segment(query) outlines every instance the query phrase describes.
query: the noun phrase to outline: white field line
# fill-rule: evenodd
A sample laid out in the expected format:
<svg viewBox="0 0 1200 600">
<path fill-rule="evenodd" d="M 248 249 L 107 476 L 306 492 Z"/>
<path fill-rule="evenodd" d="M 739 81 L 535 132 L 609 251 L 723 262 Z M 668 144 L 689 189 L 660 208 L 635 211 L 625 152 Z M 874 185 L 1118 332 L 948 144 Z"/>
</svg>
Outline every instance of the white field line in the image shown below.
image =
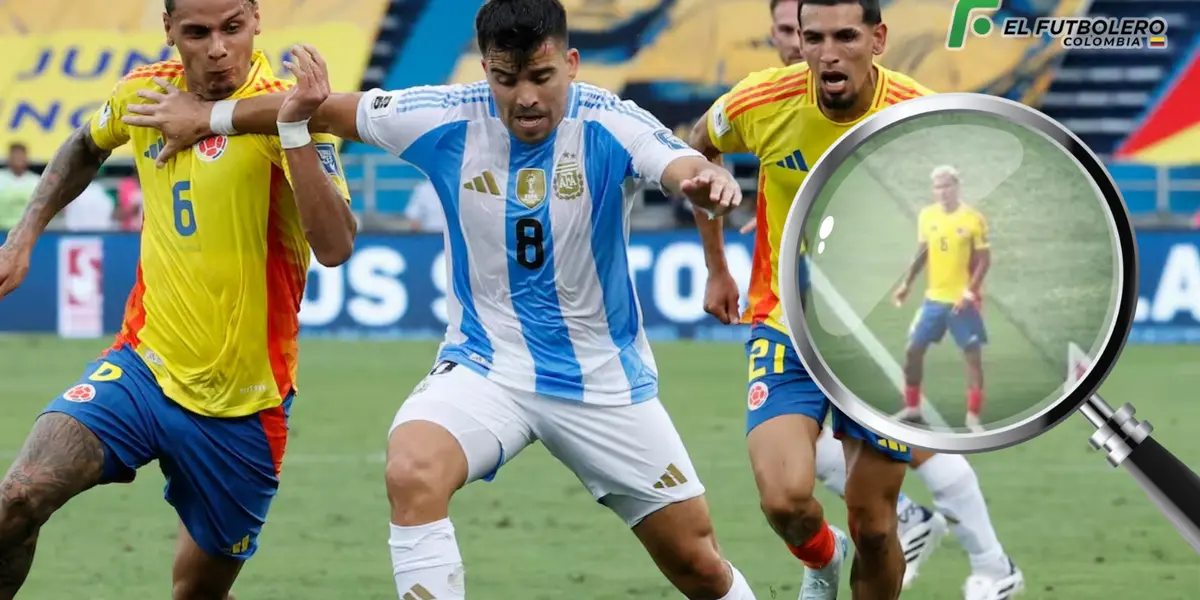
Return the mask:
<svg viewBox="0 0 1200 600">
<path fill-rule="evenodd" d="M 900 393 L 904 392 L 904 379 L 902 367 L 867 327 L 861 318 L 855 313 L 846 299 L 841 295 L 818 267 L 810 262 L 809 267 L 811 282 L 810 288 L 822 295 L 835 314 L 850 330 L 852 334 L 872 358 L 884 371 L 886 375 Z M 947 423 L 923 394 L 920 408 L 926 422 L 937 427 L 948 427 Z"/>
</svg>

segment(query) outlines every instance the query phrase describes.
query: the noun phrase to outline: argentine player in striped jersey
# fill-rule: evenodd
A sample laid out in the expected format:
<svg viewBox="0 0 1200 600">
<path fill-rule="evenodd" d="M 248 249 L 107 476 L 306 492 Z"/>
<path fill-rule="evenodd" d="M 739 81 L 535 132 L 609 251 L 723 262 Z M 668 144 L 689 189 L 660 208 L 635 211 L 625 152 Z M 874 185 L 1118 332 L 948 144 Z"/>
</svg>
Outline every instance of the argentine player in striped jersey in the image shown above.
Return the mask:
<svg viewBox="0 0 1200 600">
<path fill-rule="evenodd" d="M 392 507 L 390 537 L 395 582 L 401 598 L 464 599 L 463 563 L 447 509 L 453 493 L 468 482 L 491 479 L 504 463 L 538 439 L 579 478 L 591 494 L 628 524 L 673 585 L 688 598 L 741 600 L 755 597 L 742 576 L 718 553 L 700 479 L 672 422 L 658 398 L 658 377 L 628 267 L 629 184 L 645 183 L 688 195 L 694 204 L 722 214 L 740 202 L 740 189 L 727 171 L 708 162 L 644 110 L 601 89 L 575 82 L 579 53 L 567 45 L 566 11 L 558 0 L 490 0 L 477 13 L 476 31 L 487 80 L 472 84 L 330 95 L 312 116 L 313 127 L 383 148 L 422 169 L 435 186 L 447 218 L 448 331 L 431 371 L 399 409 L 389 435 L 386 479 Z M 160 128 L 177 146 L 212 131 L 274 132 L 281 98 L 254 99 L 197 110 L 196 101 L 171 90 L 128 121 Z M 327 78 L 316 51 L 302 51 L 296 70 L 299 81 Z M 278 123 L 280 136 L 307 135 L 307 124 Z"/>
</svg>

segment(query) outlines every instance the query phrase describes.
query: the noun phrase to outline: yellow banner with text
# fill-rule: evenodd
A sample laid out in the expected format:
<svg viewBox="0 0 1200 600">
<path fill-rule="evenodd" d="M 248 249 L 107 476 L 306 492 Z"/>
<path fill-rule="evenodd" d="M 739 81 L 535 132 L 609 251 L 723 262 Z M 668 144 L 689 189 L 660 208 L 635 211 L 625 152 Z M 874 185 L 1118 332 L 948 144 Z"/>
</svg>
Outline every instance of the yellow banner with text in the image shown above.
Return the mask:
<svg viewBox="0 0 1200 600">
<path fill-rule="evenodd" d="M 29 147 L 31 159 L 38 164 L 48 161 L 59 145 L 106 101 L 117 80 L 136 67 L 176 57 L 174 49 L 166 46 L 161 33 L 121 34 L 91 31 L 75 31 L 43 36 L 0 36 L 0 46 L 6 49 L 6 59 L 0 62 L 0 152 L 4 152 L 11 143 L 20 142 Z M 322 53 L 329 67 L 332 88 L 337 91 L 358 91 L 369 57 L 371 41 L 355 24 L 335 23 L 324 26 L 280 29 L 259 35 L 255 46 L 267 54 L 278 77 L 288 76 L 282 63 L 292 45 L 300 43 L 312 44 Z M 130 150 L 121 148 L 113 156 L 127 157 Z"/>
</svg>

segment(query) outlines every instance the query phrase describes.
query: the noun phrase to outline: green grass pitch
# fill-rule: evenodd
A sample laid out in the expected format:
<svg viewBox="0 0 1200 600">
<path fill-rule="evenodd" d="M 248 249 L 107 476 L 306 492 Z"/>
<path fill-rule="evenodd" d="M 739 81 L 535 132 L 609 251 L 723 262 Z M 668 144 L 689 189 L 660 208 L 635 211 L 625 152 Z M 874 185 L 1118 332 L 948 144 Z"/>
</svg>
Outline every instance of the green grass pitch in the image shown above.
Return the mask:
<svg viewBox="0 0 1200 600">
<path fill-rule="evenodd" d="M 1105 210 L 1075 162 L 1047 139 L 991 116 L 933 115 L 903 123 L 870 140 L 838 169 L 815 204 L 805 231 L 809 240 L 821 240 L 821 222 L 834 218 L 822 253 L 810 253 L 813 265 L 824 274 L 842 299 L 831 301 L 814 277 L 813 308 L 806 314 L 815 341 L 833 372 L 860 397 L 887 415 L 902 407 L 899 391 L 840 319 L 832 314 L 833 302 L 841 302 L 856 313 L 895 363 L 902 363 L 909 328 L 923 299 L 926 281 L 922 272 L 903 307 L 892 306 L 891 295 L 917 251 L 916 215 L 932 202 L 930 173 L 938 164 L 955 166 L 962 176 L 964 200 L 981 211 L 989 223 L 992 265 L 984 285 L 984 318 L 990 340 L 984 351 L 985 423 L 1006 424 L 1059 396 L 1064 379 L 1069 341 L 1095 353 L 1114 301 L 1116 255 Z M 950 426 L 962 426 L 965 410 L 965 369 L 960 352 L 949 335 L 927 354 L 924 393 Z"/>
<path fill-rule="evenodd" d="M 398 406 L 429 367 L 434 343 L 302 341 L 301 394 L 294 406 L 291 437 L 281 489 L 261 539 L 261 551 L 246 567 L 235 590 L 240 600 L 395 600 L 387 542 L 388 506 L 383 486 L 382 457 L 387 427 Z M 1026 572 L 1029 599 L 1084 600 L 1104 598 L 1191 599 L 1200 587 L 1194 555 L 1126 474 L 1112 468 L 1085 443 L 1091 431 L 1081 418 L 1073 418 L 1045 436 L 1003 452 L 972 456 L 1004 547 Z M 678 598 L 616 517 L 592 501 L 578 481 L 536 446 L 505 467 L 495 482 L 470 485 L 451 506 L 466 563 L 469 597 L 479 600 L 604 600 Z M 768 528 L 760 512 L 744 444 L 746 358 L 741 344 L 661 343 L 655 346 L 662 377 L 662 394 L 705 482 L 721 548 L 744 571 L 761 600 L 796 598 L 801 568 Z M 163 479 L 153 464 L 132 485 L 99 487 L 70 503 L 42 529 L 36 565 L 20 598 L 89 600 L 166 599 L 177 518 L 161 498 Z M 1200 440 L 1192 435 L 1200 405 L 1189 399 L 1200 347 L 1138 347 L 1127 350 L 1104 389 L 1112 402 L 1132 401 L 1157 428 L 1155 436 L 1186 462 L 1200 465 Z M 78 379 L 84 366 L 106 345 L 104 341 L 65 341 L 47 337 L 0 337 L 0 379 L 4 382 L 0 412 L 0 467 L 6 467 L 42 406 Z M 949 537 L 905 598 L 957 600 L 969 567 L 964 553 Z M 846 522 L 839 500 L 817 487 L 833 524 Z M 909 476 L 905 489 L 920 501 L 929 501 L 919 479 Z"/>
</svg>

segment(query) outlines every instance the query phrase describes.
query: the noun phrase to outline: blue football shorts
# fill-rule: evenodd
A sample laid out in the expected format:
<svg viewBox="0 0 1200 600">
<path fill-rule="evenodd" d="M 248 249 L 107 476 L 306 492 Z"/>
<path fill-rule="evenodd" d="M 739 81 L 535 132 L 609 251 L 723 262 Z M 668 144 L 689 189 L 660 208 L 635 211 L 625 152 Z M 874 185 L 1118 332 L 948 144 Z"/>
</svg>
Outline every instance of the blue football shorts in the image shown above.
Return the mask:
<svg viewBox="0 0 1200 600">
<path fill-rule="evenodd" d="M 798 414 L 811 418 L 823 427 L 827 416 L 831 411 L 834 436 L 839 439 L 848 437 L 865 441 L 873 448 L 896 461 L 907 463 L 912 460 L 910 447 L 879 436 L 848 418 L 830 402 L 808 373 L 794 348 L 788 335 L 764 324 L 755 324 L 746 345 L 749 367 L 749 377 L 747 401 L 747 434 L 761 424 L 777 416 Z"/>
<path fill-rule="evenodd" d="M 279 484 L 278 477 L 287 441 L 291 394 L 281 406 L 248 416 L 236 418 L 215 418 L 196 415 L 167 398 L 147 366 L 132 348 L 125 346 L 111 350 L 87 367 L 77 384 L 49 403 L 44 413 L 64 413 L 78 420 L 100 439 L 106 452 L 102 484 L 132 482 L 138 469 L 157 459 L 166 481 L 164 495 L 198 546 L 211 555 L 246 560 L 256 552 L 258 538 Z"/>
<path fill-rule="evenodd" d="M 910 342 L 914 344 L 927 345 L 939 343 L 949 331 L 958 347 L 965 351 L 987 344 L 987 334 L 979 308 L 975 306 L 968 306 L 956 314 L 953 310 L 953 304 L 929 300 L 925 300 L 918 310 L 910 327 Z"/>
</svg>

